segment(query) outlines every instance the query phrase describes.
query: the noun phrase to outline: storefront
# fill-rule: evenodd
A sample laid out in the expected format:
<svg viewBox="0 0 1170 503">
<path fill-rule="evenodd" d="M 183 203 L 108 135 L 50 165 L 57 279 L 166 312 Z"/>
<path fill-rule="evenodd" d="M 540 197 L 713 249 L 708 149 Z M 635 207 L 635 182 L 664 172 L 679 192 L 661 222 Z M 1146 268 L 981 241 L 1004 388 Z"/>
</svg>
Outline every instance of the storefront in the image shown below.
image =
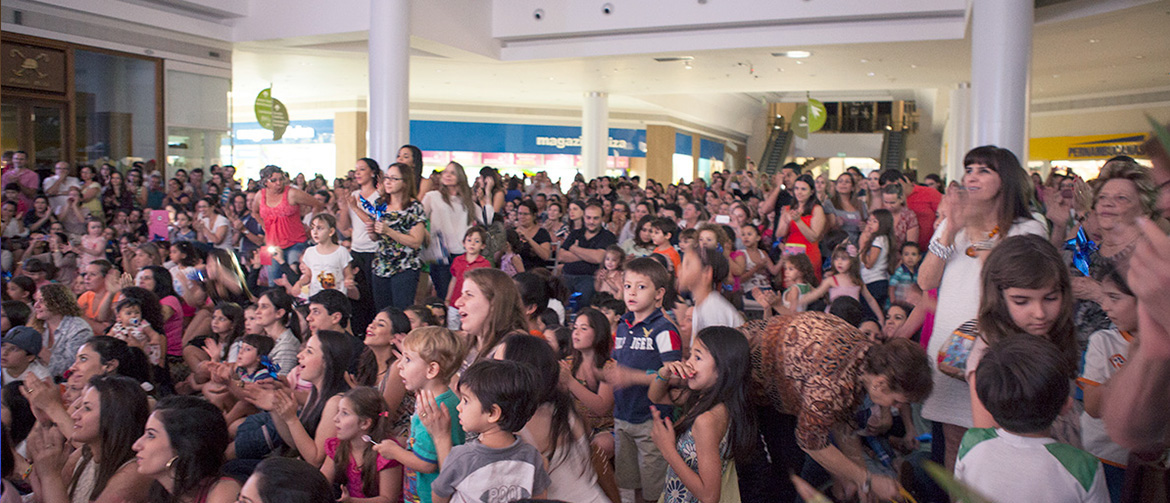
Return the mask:
<svg viewBox="0 0 1170 503">
<path fill-rule="evenodd" d="M 1151 166 L 1142 145 L 1147 139 L 1147 133 L 1132 133 L 1126 134 L 1032 138 L 1029 143 L 1029 157 L 1028 168 L 1045 176 L 1053 169 L 1061 171 L 1072 171 L 1085 180 L 1090 180 L 1096 177 L 1100 169 L 1108 159 L 1120 155 L 1127 155 L 1134 158 L 1143 165 Z"/>
<path fill-rule="evenodd" d="M 31 166 L 47 175 L 57 161 L 66 161 L 76 165 L 110 162 L 125 170 L 134 161 L 161 160 L 165 153 L 166 142 L 163 112 L 163 64 L 162 59 L 5 32 L 0 37 L 4 70 L 0 128 L 3 150 L 22 150 L 27 152 Z"/>
</svg>

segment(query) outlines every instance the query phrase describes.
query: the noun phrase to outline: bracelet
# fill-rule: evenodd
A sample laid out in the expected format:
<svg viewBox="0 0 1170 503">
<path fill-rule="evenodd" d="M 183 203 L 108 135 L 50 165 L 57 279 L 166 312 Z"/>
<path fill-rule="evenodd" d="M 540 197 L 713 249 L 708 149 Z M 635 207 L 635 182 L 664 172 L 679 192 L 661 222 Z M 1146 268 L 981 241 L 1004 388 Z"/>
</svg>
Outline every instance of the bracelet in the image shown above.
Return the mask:
<svg viewBox="0 0 1170 503">
<path fill-rule="evenodd" d="M 948 260 L 955 250 L 955 246 L 953 244 L 949 246 L 945 246 L 936 240 L 933 240 L 929 242 L 928 251 L 932 254 L 938 257 L 944 261 Z"/>
<path fill-rule="evenodd" d="M 666 382 L 670 382 L 668 378 L 663 378 L 660 373 L 656 372 L 655 373 L 655 380 Z"/>
</svg>

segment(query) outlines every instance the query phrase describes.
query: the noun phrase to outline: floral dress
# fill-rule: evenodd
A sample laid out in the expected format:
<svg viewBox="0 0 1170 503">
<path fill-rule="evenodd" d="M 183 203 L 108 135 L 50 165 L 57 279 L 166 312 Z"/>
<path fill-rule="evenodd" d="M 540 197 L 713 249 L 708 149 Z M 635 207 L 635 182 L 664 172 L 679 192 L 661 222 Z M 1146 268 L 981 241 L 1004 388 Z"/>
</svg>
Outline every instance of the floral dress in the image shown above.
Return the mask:
<svg viewBox="0 0 1170 503">
<path fill-rule="evenodd" d="M 378 248 L 373 263 L 373 272 L 380 277 L 388 277 L 400 272 L 413 269 L 421 269 L 422 263 L 420 256 L 420 249 L 406 246 L 390 237 L 383 234 L 378 236 Z M 380 217 L 380 221 L 392 229 L 401 233 L 407 233 L 418 224 L 427 222 L 422 204 L 417 201 L 412 201 L 406 208 L 400 211 L 388 210 Z"/>
<path fill-rule="evenodd" d="M 695 503 L 699 501 L 685 486 L 674 470 L 668 466 L 662 500 L 666 503 Z M 698 459 L 692 430 L 688 429 L 676 442 L 676 447 L 680 455 L 689 467 L 697 472 L 698 468 Z M 720 443 L 720 450 L 721 456 L 727 452 L 728 446 L 728 434 L 726 431 Z M 727 460 L 723 458 L 722 470 L 727 470 Z"/>
</svg>

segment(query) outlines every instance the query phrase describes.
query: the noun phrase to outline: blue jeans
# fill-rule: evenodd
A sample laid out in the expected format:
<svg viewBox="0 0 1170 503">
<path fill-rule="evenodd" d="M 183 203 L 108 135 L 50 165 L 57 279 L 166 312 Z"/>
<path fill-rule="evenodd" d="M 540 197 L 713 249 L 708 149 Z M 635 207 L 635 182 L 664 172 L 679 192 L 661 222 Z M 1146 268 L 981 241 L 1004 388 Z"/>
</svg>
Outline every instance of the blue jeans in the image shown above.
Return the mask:
<svg viewBox="0 0 1170 503">
<path fill-rule="evenodd" d="M 442 299 L 446 299 L 448 290 L 452 277 L 450 270 L 454 258 L 458 255 L 448 255 L 448 260 L 446 264 L 434 263 L 430 263 L 430 277 L 436 293 L 436 296 Z"/>
<path fill-rule="evenodd" d="M 588 307 L 594 292 L 594 276 L 590 275 L 563 275 L 562 279 L 570 292 L 581 292 L 576 303 L 575 312 L 585 307 Z"/>
<path fill-rule="evenodd" d="M 372 289 L 374 298 L 375 311 L 380 311 L 386 307 L 391 306 L 403 309 L 413 305 L 420 275 L 420 271 L 416 269 L 409 269 L 393 274 L 388 277 L 373 275 Z"/>
<path fill-rule="evenodd" d="M 287 264 L 295 271 L 299 271 L 299 265 L 294 265 L 299 263 L 301 257 L 308 246 L 307 242 L 298 243 L 286 248 L 281 251 L 283 260 Z M 270 286 L 274 286 L 276 279 L 280 277 L 280 265 L 274 260 L 272 264 L 266 267 L 266 270 Z M 295 282 L 295 279 L 290 279 L 290 283 Z"/>
</svg>

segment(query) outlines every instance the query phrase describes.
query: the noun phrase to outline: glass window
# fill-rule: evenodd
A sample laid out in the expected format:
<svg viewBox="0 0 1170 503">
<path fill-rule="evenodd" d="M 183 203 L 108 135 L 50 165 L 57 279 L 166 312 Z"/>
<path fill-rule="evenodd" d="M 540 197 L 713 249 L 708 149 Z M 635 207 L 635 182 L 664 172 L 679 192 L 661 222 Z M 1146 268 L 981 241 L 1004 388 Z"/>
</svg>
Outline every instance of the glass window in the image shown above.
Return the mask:
<svg viewBox="0 0 1170 503">
<path fill-rule="evenodd" d="M 74 51 L 76 107 L 76 160 L 83 164 L 95 164 L 106 158 L 124 167 L 136 160 L 156 159 L 158 155 L 156 86 L 158 62 L 78 49 Z"/>
</svg>

